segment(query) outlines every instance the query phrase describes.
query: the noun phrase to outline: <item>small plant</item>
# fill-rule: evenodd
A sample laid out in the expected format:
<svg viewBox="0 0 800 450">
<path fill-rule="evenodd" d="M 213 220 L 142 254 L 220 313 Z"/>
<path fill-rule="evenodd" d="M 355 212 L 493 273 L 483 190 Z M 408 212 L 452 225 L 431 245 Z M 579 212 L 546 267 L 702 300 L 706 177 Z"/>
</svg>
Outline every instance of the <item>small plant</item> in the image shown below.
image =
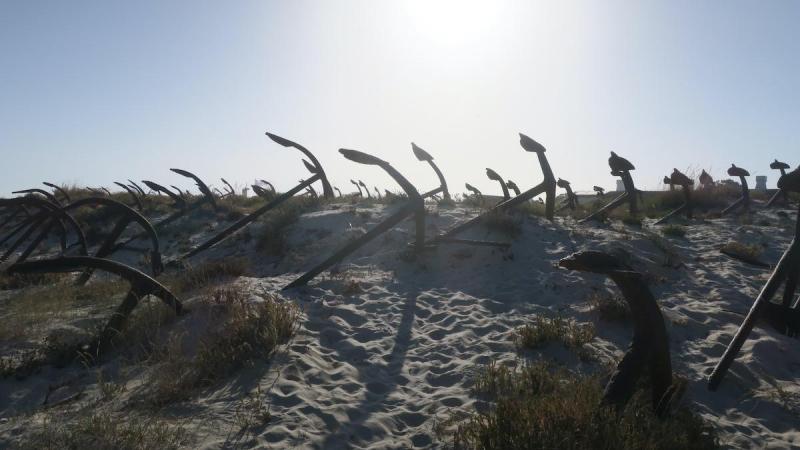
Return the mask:
<svg viewBox="0 0 800 450">
<path fill-rule="evenodd" d="M 627 304 L 623 298 L 606 293 L 602 294 L 598 292 L 593 292 L 589 297 L 587 301 L 593 310 L 599 314 L 600 318 L 609 321 L 627 321 L 630 317 L 630 310 Z"/>
<path fill-rule="evenodd" d="M 156 367 L 151 376 L 151 401 L 157 406 L 187 399 L 199 388 L 209 386 L 224 378 L 237 369 L 252 363 L 259 358 L 269 358 L 280 344 L 284 343 L 294 334 L 299 314 L 295 305 L 270 297 L 257 301 L 248 299 L 241 290 L 233 286 L 214 290 L 203 302 L 214 322 L 204 334 L 187 340 L 185 335 L 173 334 L 159 350 L 154 351 L 153 358 Z"/>
<path fill-rule="evenodd" d="M 735 241 L 730 241 L 724 245 L 721 249 L 722 252 L 732 256 L 748 260 L 758 260 L 762 252 L 762 247 L 754 244 L 750 245 Z"/>
<path fill-rule="evenodd" d="M 599 406 L 603 389 L 598 377 L 577 375 L 562 368 L 553 367 L 543 363 L 536 363 L 517 369 L 491 364 L 479 375 L 474 384 L 473 394 L 491 402 L 491 407 L 472 414 L 464 420 L 455 416 L 449 423 L 451 432 L 439 431 L 440 440 L 450 438 L 450 448 L 463 450 L 572 449 L 718 449 L 719 445 L 713 429 L 698 416 L 686 409 L 679 409 L 672 415 L 662 420 L 655 416 L 647 392 L 639 391 L 620 414 Z M 447 430 L 443 425 L 436 430 Z"/>
<path fill-rule="evenodd" d="M 262 220 L 264 227 L 259 238 L 256 240 L 256 248 L 258 251 L 271 256 L 281 256 L 285 255 L 288 249 L 287 234 L 291 225 L 295 223 L 302 214 L 305 209 L 313 200 L 297 197 L 287 201 L 267 214 Z"/>
<path fill-rule="evenodd" d="M 621 220 L 624 225 L 640 228 L 642 227 L 642 218 L 636 215 L 629 214 L 627 215 L 623 216 Z"/>
<path fill-rule="evenodd" d="M 241 276 L 246 273 L 248 266 L 247 260 L 242 258 L 226 258 L 228 259 L 213 261 L 208 261 L 196 266 L 191 266 L 166 281 L 175 294 L 179 294 L 196 290 L 224 280 Z"/>
<path fill-rule="evenodd" d="M 550 318 L 539 316 L 535 316 L 533 323 L 517 328 L 514 334 L 514 342 L 518 349 L 534 349 L 539 348 L 550 342 L 560 342 L 568 348 L 578 348 L 589 342 L 593 339 L 595 332 L 593 325 L 589 324 L 580 324 L 572 320 L 563 318 L 559 316 Z"/>
</svg>

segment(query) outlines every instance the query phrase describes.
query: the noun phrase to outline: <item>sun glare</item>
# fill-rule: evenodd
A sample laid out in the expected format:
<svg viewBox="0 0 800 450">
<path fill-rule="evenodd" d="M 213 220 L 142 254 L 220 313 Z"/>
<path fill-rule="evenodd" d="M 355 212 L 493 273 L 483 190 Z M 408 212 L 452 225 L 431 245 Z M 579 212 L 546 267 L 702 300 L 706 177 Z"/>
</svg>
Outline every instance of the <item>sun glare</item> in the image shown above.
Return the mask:
<svg viewBox="0 0 800 450">
<path fill-rule="evenodd" d="M 499 17 L 501 16 L 502 2 L 496 2 L 473 0 L 411 0 L 403 3 L 412 25 L 414 32 L 422 35 L 431 43 L 449 46 L 466 44 L 485 37 L 494 27 L 499 25 Z"/>
</svg>

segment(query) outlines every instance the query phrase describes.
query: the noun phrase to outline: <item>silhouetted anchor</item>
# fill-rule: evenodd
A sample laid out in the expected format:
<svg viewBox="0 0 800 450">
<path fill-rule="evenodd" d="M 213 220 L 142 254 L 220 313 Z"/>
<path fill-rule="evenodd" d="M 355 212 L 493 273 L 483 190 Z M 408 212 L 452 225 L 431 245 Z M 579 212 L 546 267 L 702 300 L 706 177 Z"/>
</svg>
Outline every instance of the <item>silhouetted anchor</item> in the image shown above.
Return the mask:
<svg viewBox="0 0 800 450">
<path fill-rule="evenodd" d="M 225 185 L 228 189 L 227 195 L 231 196 L 235 196 L 236 194 L 236 192 L 232 185 L 224 178 L 220 178 L 221 180 Z"/>
<path fill-rule="evenodd" d="M 146 186 L 160 195 L 165 194 L 173 200 L 173 207 L 182 209 L 187 205 L 182 195 L 174 193 L 167 188 L 157 183 L 147 180 L 142 180 L 142 183 L 146 185 Z"/>
<path fill-rule="evenodd" d="M 611 155 L 608 161 L 612 176 L 618 176 L 622 179 L 625 192 L 600 209 L 580 221 L 582 223 L 597 218 L 606 212 L 614 209 L 620 206 L 627 200 L 629 203 L 629 211 L 632 215 L 638 212 L 637 199 L 639 193 L 634 184 L 630 171 L 636 168 L 626 159 L 619 156 L 612 150 Z"/>
<path fill-rule="evenodd" d="M 139 199 L 138 192 L 134 189 L 122 183 L 118 182 L 113 182 L 124 189 L 130 196 L 133 200 L 134 204 L 138 210 L 142 211 L 143 207 L 140 197 Z"/>
<path fill-rule="evenodd" d="M 136 183 L 130 179 L 126 180 L 131 184 L 128 185 L 135 189 L 139 193 L 142 198 L 146 197 L 147 195 L 143 189 Z"/>
<path fill-rule="evenodd" d="M 546 194 L 545 209 L 545 215 L 549 220 L 553 220 L 555 211 L 555 201 L 556 181 L 545 155 L 546 150 L 541 144 L 520 132 L 520 144 L 525 151 L 536 153 L 544 178 L 540 184 L 514 197 L 499 203 L 482 214 L 451 228 L 435 238 L 432 242 L 447 241 L 453 241 L 453 236 L 479 223 L 489 215 L 508 210 L 524 203 L 542 194 Z M 468 189 L 473 188 L 467 184 Z"/>
<path fill-rule="evenodd" d="M 342 193 L 338 187 L 334 187 L 333 189 L 337 192 L 339 197 L 342 197 Z"/>
<path fill-rule="evenodd" d="M 733 339 L 709 378 L 708 388 L 713 391 L 717 389 L 721 382 L 753 328 L 757 319 L 765 309 L 780 308 L 785 325 L 783 332 L 792 336 L 800 335 L 800 310 L 795 299 L 795 294 L 800 276 L 800 208 L 798 208 L 797 219 L 795 229 L 795 236 L 775 267 L 773 272 L 756 299 Z M 790 192 L 800 192 L 800 166 L 793 171 L 782 176 L 778 182 L 778 188 Z M 782 305 L 772 305 L 771 300 L 785 281 L 785 285 Z"/>
<path fill-rule="evenodd" d="M 379 190 L 375 185 L 374 190 L 376 193 L 378 199 L 381 199 L 381 195 Z"/>
<path fill-rule="evenodd" d="M 618 412 L 623 409 L 634 393 L 639 379 L 647 371 L 651 385 L 651 395 L 653 408 L 660 417 L 666 413 L 675 394 L 672 382 L 672 372 L 667 331 L 658 305 L 644 280 L 643 275 L 618 258 L 609 254 L 595 251 L 585 251 L 576 253 L 559 261 L 559 266 L 571 270 L 582 271 L 606 275 L 617 285 L 630 309 L 634 327 L 633 335 L 631 343 L 605 388 L 601 404 L 613 406 Z"/>
<path fill-rule="evenodd" d="M 572 190 L 570 183 L 566 180 L 559 178 L 557 181 L 557 186 L 562 188 L 566 190 L 566 200 L 564 204 L 561 209 L 568 208 L 572 210 L 575 210 L 579 203 L 578 199 Z"/>
<path fill-rule="evenodd" d="M 465 188 L 469 191 L 475 196 L 482 202 L 483 198 L 481 191 L 476 188 L 468 183 L 465 183 Z"/>
<path fill-rule="evenodd" d="M 674 186 L 675 186 L 672 182 L 670 177 L 669 176 L 665 176 L 663 180 L 663 183 L 668 186 L 670 191 L 674 191 Z"/>
<path fill-rule="evenodd" d="M 506 200 L 510 199 L 509 191 L 502 177 L 496 172 L 490 168 L 486 168 L 486 174 L 489 179 L 497 182 L 500 184 L 503 194 L 503 199 Z"/>
<path fill-rule="evenodd" d="M 446 181 L 442 173 L 438 167 L 434 162 L 434 158 L 427 152 L 412 142 L 412 150 L 415 156 L 418 160 L 427 162 L 435 172 L 439 180 L 439 187 L 430 191 L 421 194 L 422 198 L 424 199 L 441 193 L 445 199 L 450 200 L 451 198 Z"/>
<path fill-rule="evenodd" d="M 672 217 L 681 212 L 685 212 L 687 219 L 692 219 L 693 215 L 693 205 L 691 196 L 691 192 L 694 181 L 674 167 L 673 172 L 669 178 L 670 185 L 677 185 L 681 186 L 685 197 L 685 202 L 679 207 L 666 215 L 654 223 L 657 225 L 664 223 Z"/>
<path fill-rule="evenodd" d="M 71 199 L 68 193 L 64 189 L 57 185 L 52 183 L 47 182 L 43 182 L 43 184 L 49 187 L 50 187 L 63 196 L 63 200 L 68 203 L 72 200 Z"/>
<path fill-rule="evenodd" d="M 363 194 L 360 187 L 359 183 L 351 179 L 350 182 L 355 185 L 358 190 L 358 195 L 363 198 Z"/>
<path fill-rule="evenodd" d="M 322 167 L 317 159 L 310 151 L 298 144 L 273 134 L 265 133 L 268 137 L 280 145 L 287 147 L 291 147 L 299 150 L 307 156 L 311 162 L 303 161 L 305 166 L 313 175 L 313 176 L 286 192 L 277 196 L 266 204 L 232 224 L 218 234 L 179 258 L 179 260 L 185 260 L 195 255 L 216 245 L 257 219 L 259 217 L 310 186 L 316 181 L 320 181 L 323 187 L 323 196 L 328 199 L 333 198 L 333 191 Z"/>
<path fill-rule="evenodd" d="M 598 197 L 603 197 L 605 194 L 605 189 L 599 186 L 593 186 L 593 189 L 594 191 Z"/>
<path fill-rule="evenodd" d="M 703 169 L 699 177 L 700 188 L 705 189 L 711 188 L 713 187 L 715 183 L 713 179 L 710 174 L 709 174 L 704 170 Z"/>
<path fill-rule="evenodd" d="M 9 267 L 7 272 L 11 274 L 18 273 L 34 273 L 73 272 L 85 269 L 100 270 L 114 274 L 124 279 L 130 283 L 130 289 L 124 300 L 110 318 L 99 335 L 89 346 L 89 355 L 97 356 L 113 338 L 119 335 L 132 311 L 138 304 L 140 299 L 151 294 L 157 297 L 178 315 L 182 313 L 182 304 L 170 290 L 159 282 L 134 268 L 115 261 L 87 256 L 65 256 L 59 258 L 31 261 L 15 264 Z"/>
<path fill-rule="evenodd" d="M 749 210 L 750 202 L 749 188 L 745 177 L 750 176 L 748 171 L 732 164 L 727 172 L 729 176 L 735 176 L 739 177 L 742 191 L 742 196 L 729 206 L 722 211 L 721 215 L 724 215 L 741 207 L 745 211 Z"/>
<path fill-rule="evenodd" d="M 0 240 L 0 246 L 20 234 L 17 238 L 0 258 L 0 262 L 4 262 L 35 232 L 39 229 L 39 234 L 17 260 L 24 260 L 49 233 L 53 226 L 57 226 L 60 234 L 60 243 L 62 254 L 67 248 L 67 236 L 65 222 L 69 225 L 77 238 L 80 252 L 85 255 L 88 251 L 85 237 L 77 221 L 60 206 L 46 199 L 30 195 L 28 196 L 9 199 L 0 199 L 0 206 L 13 208 L 18 207 L 36 209 L 37 212 L 14 226 L 14 228 Z"/>
<path fill-rule="evenodd" d="M 766 205 L 768 207 L 772 206 L 776 201 L 780 197 L 782 197 L 785 204 L 789 206 L 789 199 L 788 192 L 782 189 L 778 189 L 776 193 L 770 198 Z M 770 165 L 771 169 L 780 171 L 782 177 L 786 174 L 785 170 L 791 167 L 787 164 L 776 159 Z"/>
<path fill-rule="evenodd" d="M 521 195 L 521 192 L 518 186 L 511 180 L 507 180 L 506 183 L 507 188 L 512 190 L 515 194 L 515 196 Z"/>
<path fill-rule="evenodd" d="M 371 195 L 369 190 L 363 181 L 359 180 L 358 182 L 359 186 L 363 187 L 364 188 L 364 192 L 366 193 L 368 198 L 371 198 Z"/>
</svg>

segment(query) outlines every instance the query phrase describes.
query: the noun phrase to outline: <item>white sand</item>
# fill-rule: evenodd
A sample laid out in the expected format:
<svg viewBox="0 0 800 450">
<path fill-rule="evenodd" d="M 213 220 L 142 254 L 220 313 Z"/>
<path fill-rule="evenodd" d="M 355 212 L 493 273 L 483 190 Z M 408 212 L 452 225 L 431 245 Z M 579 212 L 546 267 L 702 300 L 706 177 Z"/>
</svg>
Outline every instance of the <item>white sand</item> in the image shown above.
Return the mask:
<svg viewBox="0 0 800 450">
<path fill-rule="evenodd" d="M 791 239 L 794 215 L 782 219 L 772 212 L 758 212 L 750 225 L 740 225 L 736 218 L 692 222 L 686 238 L 665 238 L 671 258 L 652 241 L 656 228 L 637 229 L 620 225 L 580 225 L 559 218 L 554 224 L 539 218 L 524 218 L 521 233 L 508 252 L 487 247 L 443 246 L 415 259 L 406 257 L 412 222 L 406 222 L 348 258 L 332 274 L 324 273 L 306 287 L 283 292 L 279 289 L 349 240 L 378 223 L 388 212 L 381 206 L 336 205 L 304 216 L 291 230 L 289 255 L 281 261 L 256 257 L 253 248 L 241 239 L 225 242 L 208 256 L 254 255 L 260 277 L 241 279 L 257 295 L 278 294 L 299 304 L 304 312 L 297 335 L 271 363 L 248 368 L 220 386 L 200 393 L 195 401 L 166 410 L 196 433 L 201 448 L 266 446 L 270 448 L 424 448 L 441 446 L 433 432 L 434 425 L 455 411 L 470 411 L 474 403 L 469 391 L 474 373 L 490 361 L 517 364 L 528 358 L 555 359 L 573 369 L 592 372 L 618 360 L 630 340 L 631 327 L 601 320 L 585 302 L 593 290 L 617 291 L 604 277 L 555 269 L 556 261 L 580 249 L 621 249 L 629 253 L 637 270 L 647 273 L 666 320 L 675 372 L 690 381 L 683 400 L 717 428 L 724 444 L 735 448 L 783 448 L 800 445 L 800 436 L 794 426 L 800 411 L 800 388 L 795 381 L 800 365 L 798 342 L 766 327 L 756 327 L 718 392 L 708 392 L 705 381 L 770 272 L 721 255 L 716 249 L 731 239 L 767 245 L 762 259 L 774 264 Z M 556 343 L 525 357 L 517 354 L 511 341 L 512 330 L 541 313 L 596 323 L 597 337 L 586 347 L 598 360 L 586 363 Z M 46 369 L 24 381 L 0 380 L 0 417 L 7 418 L 42 401 L 48 387 L 70 378 L 86 395 L 72 403 L 97 401 L 97 378 L 81 369 Z M 270 409 L 272 421 L 240 432 L 235 423 L 244 398 L 255 391 Z M 462 207 L 438 210 L 432 206 L 428 235 L 475 214 Z M 459 237 L 509 240 L 480 225 Z M 10 437 L 26 427 L 17 419 L 0 425 L 0 436 Z M 141 374 L 126 374 L 132 392 Z M 258 226 L 249 233 L 257 237 Z"/>
</svg>

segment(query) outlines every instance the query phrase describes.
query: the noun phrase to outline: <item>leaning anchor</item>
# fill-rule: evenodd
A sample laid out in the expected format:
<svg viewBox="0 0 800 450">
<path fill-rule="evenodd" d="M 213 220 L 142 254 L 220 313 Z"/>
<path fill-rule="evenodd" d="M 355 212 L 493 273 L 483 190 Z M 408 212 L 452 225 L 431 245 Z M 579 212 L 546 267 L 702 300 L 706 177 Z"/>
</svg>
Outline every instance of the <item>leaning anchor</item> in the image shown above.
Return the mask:
<svg viewBox="0 0 800 450">
<path fill-rule="evenodd" d="M 799 206 L 795 231 L 795 235 L 788 248 L 781 257 L 772 274 L 759 294 L 727 349 L 709 377 L 708 388 L 713 391 L 717 389 L 721 382 L 753 328 L 760 314 L 766 309 L 771 307 L 771 300 L 785 280 L 784 296 L 781 307 L 786 325 L 785 331 L 789 334 L 796 335 L 800 332 L 800 311 L 795 300 L 795 294 L 800 276 L 800 208 Z M 778 182 L 778 188 L 790 192 L 800 192 L 800 166 L 793 171 L 782 176 Z"/>
<path fill-rule="evenodd" d="M 681 206 L 667 214 L 667 215 L 657 221 L 654 225 L 659 225 L 665 222 L 678 213 L 685 212 L 687 219 L 692 219 L 693 213 L 693 206 L 691 193 L 693 182 L 690 178 L 681 172 L 674 168 L 673 172 L 669 178 L 670 185 L 681 185 L 685 197 L 685 201 Z"/>
<path fill-rule="evenodd" d="M 638 212 L 637 200 L 638 192 L 634 185 L 630 172 L 636 168 L 628 160 L 619 156 L 613 150 L 608 161 L 612 176 L 618 176 L 622 179 L 625 192 L 600 209 L 580 221 L 581 223 L 598 218 L 608 211 L 610 211 L 620 206 L 627 200 L 629 204 L 629 211 L 632 215 Z"/>
<path fill-rule="evenodd" d="M 788 192 L 782 189 L 778 189 L 776 193 L 769 200 L 766 205 L 768 207 L 772 206 L 778 198 L 782 197 L 785 204 L 789 206 L 789 199 Z M 791 168 L 788 164 L 778 161 L 776 158 L 775 161 L 770 164 L 770 168 L 774 170 L 779 170 L 782 178 L 786 174 L 785 170 Z"/>
<path fill-rule="evenodd" d="M 745 211 L 749 211 L 750 199 L 749 188 L 745 177 L 750 176 L 748 171 L 732 164 L 727 172 L 729 176 L 739 176 L 742 193 L 741 197 L 729 206 L 723 210 L 721 214 L 724 215 L 741 207 Z"/>
</svg>

